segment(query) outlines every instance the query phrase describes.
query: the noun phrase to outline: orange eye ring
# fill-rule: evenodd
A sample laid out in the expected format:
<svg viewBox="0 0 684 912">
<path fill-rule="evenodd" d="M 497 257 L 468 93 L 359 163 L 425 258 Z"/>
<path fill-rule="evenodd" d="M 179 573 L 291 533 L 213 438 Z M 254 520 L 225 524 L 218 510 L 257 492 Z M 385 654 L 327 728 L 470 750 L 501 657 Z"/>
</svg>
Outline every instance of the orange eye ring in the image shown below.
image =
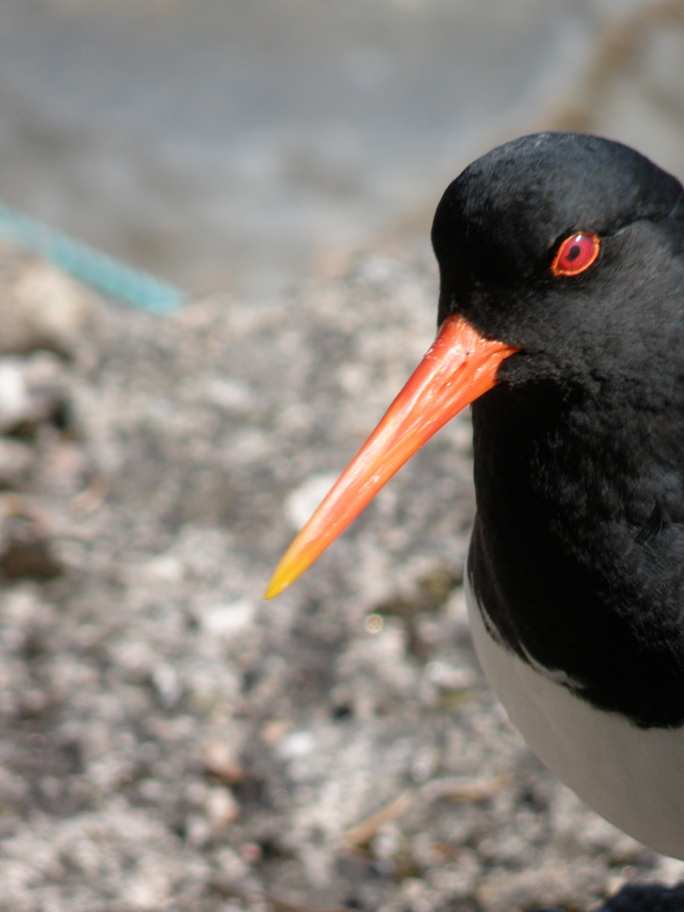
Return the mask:
<svg viewBox="0 0 684 912">
<path fill-rule="evenodd" d="M 592 232 L 578 231 L 565 238 L 560 244 L 551 265 L 551 271 L 554 276 L 576 276 L 587 270 L 596 260 L 599 254 L 601 245 L 600 237 Z"/>
</svg>

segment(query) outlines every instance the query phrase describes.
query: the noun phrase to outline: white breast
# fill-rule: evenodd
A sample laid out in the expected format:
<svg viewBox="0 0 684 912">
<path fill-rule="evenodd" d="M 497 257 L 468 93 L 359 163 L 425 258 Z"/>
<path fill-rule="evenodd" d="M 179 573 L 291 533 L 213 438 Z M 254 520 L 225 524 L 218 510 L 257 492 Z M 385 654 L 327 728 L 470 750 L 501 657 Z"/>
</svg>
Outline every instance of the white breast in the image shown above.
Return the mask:
<svg viewBox="0 0 684 912">
<path fill-rule="evenodd" d="M 564 687 L 554 674 L 532 667 L 494 640 L 485 625 L 480 608 L 468 583 L 466 574 L 466 595 L 471 630 L 477 654 L 486 675 L 513 723 L 539 758 L 597 812 L 635 838 L 662 853 L 684 859 L 684 729 L 640 729 L 618 714 L 597 709 Z"/>
</svg>

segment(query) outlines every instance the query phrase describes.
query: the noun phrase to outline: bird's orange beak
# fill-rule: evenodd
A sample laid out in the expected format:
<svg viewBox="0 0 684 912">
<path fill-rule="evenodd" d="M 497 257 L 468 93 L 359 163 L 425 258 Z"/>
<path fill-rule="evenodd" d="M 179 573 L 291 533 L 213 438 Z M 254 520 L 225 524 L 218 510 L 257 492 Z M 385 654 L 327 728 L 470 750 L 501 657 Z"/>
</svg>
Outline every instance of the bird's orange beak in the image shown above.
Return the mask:
<svg viewBox="0 0 684 912">
<path fill-rule="evenodd" d="M 494 386 L 500 363 L 515 352 L 515 348 L 501 342 L 485 339 L 461 316 L 450 316 L 444 320 L 434 342 L 382 419 L 291 544 L 275 570 L 266 592 L 267 599 L 276 596 L 299 577 L 352 522 L 399 469 L 446 423 L 468 405 Z"/>
</svg>

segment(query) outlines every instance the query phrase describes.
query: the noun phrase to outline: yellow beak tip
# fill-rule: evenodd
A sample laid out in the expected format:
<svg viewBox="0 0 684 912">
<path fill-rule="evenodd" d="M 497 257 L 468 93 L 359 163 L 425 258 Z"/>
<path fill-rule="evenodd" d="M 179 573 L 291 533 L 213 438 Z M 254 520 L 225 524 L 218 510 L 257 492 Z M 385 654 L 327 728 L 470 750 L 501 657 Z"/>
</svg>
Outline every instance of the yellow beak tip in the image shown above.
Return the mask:
<svg viewBox="0 0 684 912">
<path fill-rule="evenodd" d="M 286 587 L 288 583 L 282 583 L 277 579 L 277 575 L 275 573 L 269 582 L 269 583 L 264 593 L 263 598 L 267 600 L 271 600 L 280 594 Z"/>
<path fill-rule="evenodd" d="M 312 563 L 313 558 L 302 549 L 298 540 L 295 540 L 281 560 L 274 572 L 264 594 L 265 599 L 270 600 L 277 596 L 297 580 Z"/>
</svg>

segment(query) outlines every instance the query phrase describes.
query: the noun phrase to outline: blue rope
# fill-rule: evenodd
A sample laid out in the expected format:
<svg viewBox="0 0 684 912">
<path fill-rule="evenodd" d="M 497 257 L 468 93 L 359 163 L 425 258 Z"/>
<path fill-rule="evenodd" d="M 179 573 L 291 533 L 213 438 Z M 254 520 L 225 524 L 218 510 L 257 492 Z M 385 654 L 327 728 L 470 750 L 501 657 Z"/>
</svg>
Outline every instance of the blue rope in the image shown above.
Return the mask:
<svg viewBox="0 0 684 912">
<path fill-rule="evenodd" d="M 158 315 L 168 314 L 184 304 L 185 297 L 182 291 L 176 287 L 159 280 L 147 273 L 127 266 L 114 258 L 100 252 L 14 210 L 0 204 L 0 236 L 44 257 L 80 281 L 92 287 L 101 293 L 136 308 Z"/>
</svg>

